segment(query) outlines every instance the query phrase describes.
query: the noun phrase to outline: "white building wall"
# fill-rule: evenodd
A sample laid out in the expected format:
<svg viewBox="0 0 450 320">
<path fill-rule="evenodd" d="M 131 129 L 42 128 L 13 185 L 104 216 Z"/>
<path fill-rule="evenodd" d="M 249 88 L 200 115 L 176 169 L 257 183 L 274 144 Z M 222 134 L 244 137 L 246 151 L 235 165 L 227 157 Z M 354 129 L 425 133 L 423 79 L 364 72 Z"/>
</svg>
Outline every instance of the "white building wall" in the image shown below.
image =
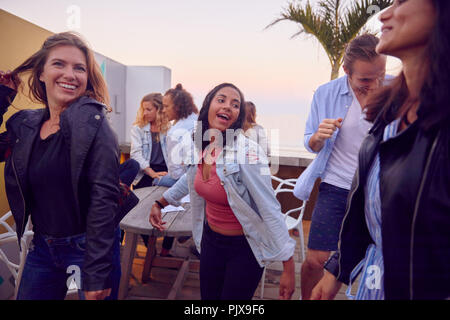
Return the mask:
<svg viewBox="0 0 450 320">
<path fill-rule="evenodd" d="M 104 76 L 107 83 L 110 100 L 110 106 L 113 110 L 108 115 L 111 120 L 111 124 L 118 137 L 119 145 L 125 141 L 126 119 L 126 66 L 102 55 L 95 52 L 95 58 L 104 73 Z"/>
<path fill-rule="evenodd" d="M 164 94 L 171 86 L 171 70 L 163 66 L 126 66 L 96 52 L 94 57 L 104 73 L 107 84 L 110 97 L 110 105 L 114 111 L 109 114 L 113 128 L 117 134 L 118 138 L 119 144 L 130 143 L 130 130 L 135 119 L 138 108 L 142 97 L 149 93 L 157 92 Z"/>
</svg>

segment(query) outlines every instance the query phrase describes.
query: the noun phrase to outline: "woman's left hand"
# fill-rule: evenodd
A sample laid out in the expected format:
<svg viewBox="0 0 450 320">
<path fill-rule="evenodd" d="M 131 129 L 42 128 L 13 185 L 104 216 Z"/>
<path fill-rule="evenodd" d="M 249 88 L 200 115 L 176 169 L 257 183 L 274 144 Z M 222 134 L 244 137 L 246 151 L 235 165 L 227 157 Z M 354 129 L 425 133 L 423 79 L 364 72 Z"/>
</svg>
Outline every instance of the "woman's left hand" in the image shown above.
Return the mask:
<svg viewBox="0 0 450 320">
<path fill-rule="evenodd" d="M 283 262 L 284 266 L 284 269 L 280 279 L 279 298 L 281 300 L 290 300 L 295 290 L 295 266 L 294 261 L 292 256 L 289 260 Z"/>
</svg>

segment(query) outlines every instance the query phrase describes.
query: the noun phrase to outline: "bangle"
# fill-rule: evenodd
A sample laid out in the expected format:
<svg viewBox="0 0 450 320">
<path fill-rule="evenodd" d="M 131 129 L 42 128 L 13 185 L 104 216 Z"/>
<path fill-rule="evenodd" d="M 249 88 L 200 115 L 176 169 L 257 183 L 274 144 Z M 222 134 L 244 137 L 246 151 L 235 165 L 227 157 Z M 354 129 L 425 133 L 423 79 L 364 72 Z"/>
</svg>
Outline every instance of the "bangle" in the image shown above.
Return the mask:
<svg viewBox="0 0 450 320">
<path fill-rule="evenodd" d="M 164 207 L 161 203 L 161 201 L 160 203 L 157 199 L 155 202 L 162 210 Z"/>
</svg>

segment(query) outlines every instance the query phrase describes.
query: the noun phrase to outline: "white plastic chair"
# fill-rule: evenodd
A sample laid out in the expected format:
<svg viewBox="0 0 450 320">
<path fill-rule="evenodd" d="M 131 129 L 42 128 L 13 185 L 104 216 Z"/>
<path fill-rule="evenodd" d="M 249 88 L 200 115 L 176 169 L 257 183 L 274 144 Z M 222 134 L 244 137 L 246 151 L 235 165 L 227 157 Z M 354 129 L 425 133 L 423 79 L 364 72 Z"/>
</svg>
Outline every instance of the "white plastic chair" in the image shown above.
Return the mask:
<svg viewBox="0 0 450 320">
<path fill-rule="evenodd" d="M 16 231 L 11 228 L 7 221 L 12 215 L 11 211 L 10 211 L 4 215 L 0 218 L 0 225 L 4 227 L 8 231 L 0 234 L 0 260 L 4 262 L 9 270 L 13 276 L 15 280 L 14 300 L 16 298 L 18 289 L 19 287 L 23 269 L 25 264 L 26 256 L 28 252 L 30 242 L 33 236 L 32 226 L 30 218 L 25 229 L 25 231 L 21 239 L 21 249 L 19 253 L 19 263 L 17 264 L 12 262 L 6 255 L 1 246 L 7 243 L 13 242 L 17 242 L 17 236 Z"/>
<path fill-rule="evenodd" d="M 304 239 L 302 221 L 307 201 L 303 201 L 302 205 L 299 207 L 291 209 L 284 213 L 282 212 L 288 230 L 297 230 L 300 238 L 300 246 L 299 257 L 303 262 L 305 258 Z M 276 196 L 282 193 L 290 193 L 293 195 L 295 184 L 297 179 L 293 178 L 284 180 L 279 178 L 275 176 L 271 176 L 272 180 L 279 182 L 278 186 L 274 190 Z M 264 293 L 265 277 L 266 269 L 265 267 L 264 269 L 261 281 L 261 288 L 260 297 L 262 300 Z M 291 215 L 296 212 L 299 212 L 297 219 Z"/>
</svg>

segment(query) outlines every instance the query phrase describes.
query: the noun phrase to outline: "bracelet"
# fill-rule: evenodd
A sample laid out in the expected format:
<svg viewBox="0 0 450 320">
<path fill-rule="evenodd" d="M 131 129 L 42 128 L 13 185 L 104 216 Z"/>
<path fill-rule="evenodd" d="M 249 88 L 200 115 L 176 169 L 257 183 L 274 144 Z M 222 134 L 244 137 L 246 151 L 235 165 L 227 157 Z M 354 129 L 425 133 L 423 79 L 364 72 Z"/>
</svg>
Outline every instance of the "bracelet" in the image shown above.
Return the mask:
<svg viewBox="0 0 450 320">
<path fill-rule="evenodd" d="M 165 207 L 161 204 L 162 203 L 157 200 L 155 200 L 155 203 L 162 209 Z"/>
</svg>

